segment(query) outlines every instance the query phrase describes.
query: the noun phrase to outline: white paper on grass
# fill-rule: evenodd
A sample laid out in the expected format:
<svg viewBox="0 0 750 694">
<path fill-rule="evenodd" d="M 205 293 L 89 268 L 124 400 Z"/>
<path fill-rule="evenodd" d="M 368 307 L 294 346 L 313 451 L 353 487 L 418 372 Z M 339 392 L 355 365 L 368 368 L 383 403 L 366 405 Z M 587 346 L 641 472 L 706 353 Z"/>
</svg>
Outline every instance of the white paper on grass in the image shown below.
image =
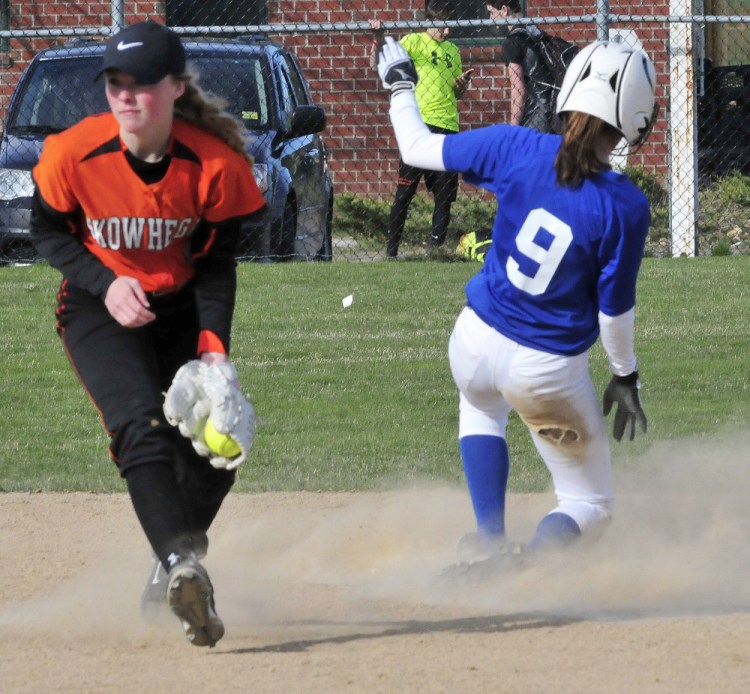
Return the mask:
<svg viewBox="0 0 750 694">
<path fill-rule="evenodd" d="M 353 301 L 353 295 L 348 295 L 342 299 L 342 304 L 344 308 L 346 308 L 352 305 Z"/>
</svg>

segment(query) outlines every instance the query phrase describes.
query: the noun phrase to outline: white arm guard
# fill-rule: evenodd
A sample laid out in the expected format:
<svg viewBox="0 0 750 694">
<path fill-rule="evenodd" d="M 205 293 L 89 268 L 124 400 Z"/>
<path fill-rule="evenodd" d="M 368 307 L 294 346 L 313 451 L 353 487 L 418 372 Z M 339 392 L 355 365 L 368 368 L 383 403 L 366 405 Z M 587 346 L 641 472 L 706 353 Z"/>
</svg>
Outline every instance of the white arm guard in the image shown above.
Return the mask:
<svg viewBox="0 0 750 694">
<path fill-rule="evenodd" d="M 203 390 L 209 402 L 210 409 L 209 415 L 217 432 L 227 435 L 236 442 L 242 453 L 233 458 L 226 458 L 210 453 L 209 458 L 212 467 L 233 470 L 245 461 L 253 442 L 255 431 L 255 413 L 251 404 L 241 391 L 235 366 L 230 361 L 207 367 L 203 373 Z"/>
<path fill-rule="evenodd" d="M 406 164 L 420 168 L 437 171 L 446 171 L 442 154 L 445 135 L 431 132 L 423 121 L 417 105 L 416 99 L 413 91 L 402 91 L 392 96 L 390 104 L 390 117 L 399 148 L 401 157 Z"/>
<path fill-rule="evenodd" d="M 208 366 L 199 360 L 191 360 L 181 367 L 177 372 L 165 396 L 163 408 L 167 421 L 172 425 L 177 427 L 182 435 L 191 440 L 196 451 L 206 458 L 210 453 L 203 440 L 203 432 L 210 410 L 210 403 L 203 391 L 203 375 Z"/>
<path fill-rule="evenodd" d="M 638 370 L 636 358 L 634 352 L 634 335 L 635 307 L 618 316 L 608 316 L 600 311 L 598 317 L 602 344 L 608 358 L 611 371 L 615 376 L 626 376 Z"/>
</svg>

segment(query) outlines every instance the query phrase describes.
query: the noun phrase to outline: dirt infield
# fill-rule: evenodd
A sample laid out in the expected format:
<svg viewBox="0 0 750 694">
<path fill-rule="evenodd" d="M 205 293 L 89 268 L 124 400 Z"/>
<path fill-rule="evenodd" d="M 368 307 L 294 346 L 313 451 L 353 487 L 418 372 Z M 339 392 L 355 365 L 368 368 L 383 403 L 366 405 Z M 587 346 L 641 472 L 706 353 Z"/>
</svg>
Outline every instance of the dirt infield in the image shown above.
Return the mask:
<svg viewBox="0 0 750 694">
<path fill-rule="evenodd" d="M 207 562 L 228 633 L 215 649 L 199 649 L 188 645 L 174 616 L 153 624 L 141 619 L 138 602 L 151 560 L 127 499 L 124 495 L 0 493 L 0 655 L 0 689 L 4 692 L 344 692 L 750 692 L 750 586 L 748 441 L 722 453 L 712 441 L 656 450 L 620 477 L 617 516 L 603 541 L 585 551 L 547 561 L 478 585 L 444 584 L 435 578 L 452 559 L 454 540 L 471 522 L 464 489 L 433 487 L 367 494 L 297 494 L 231 495 L 217 521 Z M 511 496 L 508 513 L 512 532 L 523 540 L 552 501 L 550 495 Z"/>
</svg>

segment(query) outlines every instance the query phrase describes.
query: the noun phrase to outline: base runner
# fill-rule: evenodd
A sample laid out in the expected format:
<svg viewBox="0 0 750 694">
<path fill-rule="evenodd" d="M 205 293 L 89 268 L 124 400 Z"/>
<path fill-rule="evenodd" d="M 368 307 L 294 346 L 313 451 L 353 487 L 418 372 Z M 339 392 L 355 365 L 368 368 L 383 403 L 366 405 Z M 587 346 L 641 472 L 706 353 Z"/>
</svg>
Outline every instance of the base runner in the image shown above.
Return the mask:
<svg viewBox="0 0 750 694">
<path fill-rule="evenodd" d="M 645 141 L 656 115 L 654 67 L 645 53 L 622 44 L 598 42 L 583 48 L 566 73 L 556 108 L 565 122 L 564 135 L 544 134 L 523 127 L 498 125 L 450 135 L 433 134 L 423 123 L 413 94 L 417 76 L 407 53 L 389 36 L 380 51 L 378 70 L 385 87 L 391 90 L 390 116 L 403 160 L 414 166 L 462 173 L 465 180 L 496 193 L 498 204 L 491 244 L 481 271 L 466 284 L 467 304 L 459 316 L 449 342 L 450 366 L 460 393 L 459 440 L 466 480 L 476 519 L 476 532 L 463 537 L 458 546 L 458 561 L 518 561 L 519 553 L 506 542 L 505 497 L 510 464 L 505 435 L 509 412 L 515 410 L 528 428 L 535 445 L 551 474 L 558 504 L 542 518 L 527 549 L 535 551 L 566 546 L 585 536 L 594 537 L 611 518 L 613 498 L 610 453 L 605 424 L 588 368 L 587 352 L 600 335 L 613 375 L 604 393 L 604 416 L 615 404 L 614 437 L 634 436 L 636 426 L 646 431 L 646 419 L 640 403 L 638 365 L 634 351 L 634 318 L 637 279 L 650 221 L 648 198 L 624 175 L 610 170 L 609 156 L 623 137 L 634 147 Z"/>
</svg>

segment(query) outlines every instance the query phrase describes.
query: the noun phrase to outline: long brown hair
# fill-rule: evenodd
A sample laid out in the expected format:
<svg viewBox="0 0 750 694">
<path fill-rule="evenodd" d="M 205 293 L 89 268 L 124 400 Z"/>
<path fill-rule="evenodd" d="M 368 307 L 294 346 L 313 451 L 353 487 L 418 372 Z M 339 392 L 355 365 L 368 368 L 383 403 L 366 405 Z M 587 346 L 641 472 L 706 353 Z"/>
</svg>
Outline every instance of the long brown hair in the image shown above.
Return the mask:
<svg viewBox="0 0 750 694">
<path fill-rule="evenodd" d="M 557 183 L 562 186 L 577 187 L 584 179 L 592 177 L 609 166 L 599 158 L 598 149 L 603 137 L 611 138 L 619 134 L 617 130 L 597 117 L 579 112 L 563 113 L 564 129 L 563 142 L 557 154 L 554 164 L 557 174 Z"/>
<path fill-rule="evenodd" d="M 254 160 L 247 150 L 247 141 L 241 121 L 225 110 L 226 103 L 224 99 L 205 92 L 198 84 L 196 74 L 189 71 L 176 77 L 185 83 L 185 91 L 175 102 L 175 117 L 179 118 L 211 133 L 223 141 L 232 149 L 240 154 L 252 165 Z"/>
</svg>

